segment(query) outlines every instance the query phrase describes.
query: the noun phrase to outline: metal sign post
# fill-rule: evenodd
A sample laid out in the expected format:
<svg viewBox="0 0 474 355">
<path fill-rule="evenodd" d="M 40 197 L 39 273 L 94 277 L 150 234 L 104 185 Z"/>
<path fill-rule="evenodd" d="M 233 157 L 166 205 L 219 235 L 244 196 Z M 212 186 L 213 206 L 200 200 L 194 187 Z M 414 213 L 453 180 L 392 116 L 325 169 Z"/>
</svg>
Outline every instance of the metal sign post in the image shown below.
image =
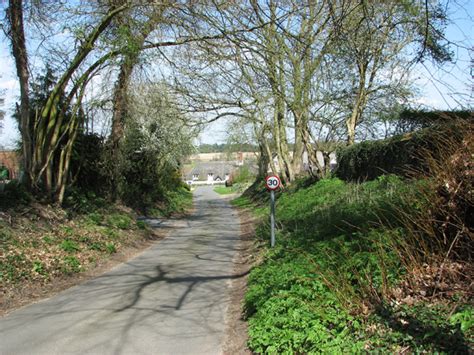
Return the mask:
<svg viewBox="0 0 474 355">
<path fill-rule="evenodd" d="M 271 214 L 270 218 L 271 224 L 271 247 L 273 248 L 275 245 L 275 194 L 274 190 L 272 190 L 270 191 L 271 203 Z"/>
<path fill-rule="evenodd" d="M 281 186 L 281 182 L 278 176 L 267 176 L 266 179 L 266 186 L 269 191 L 270 189 L 270 201 L 271 203 L 270 208 L 271 238 L 271 247 L 275 247 L 275 190 L 276 190 Z"/>
</svg>

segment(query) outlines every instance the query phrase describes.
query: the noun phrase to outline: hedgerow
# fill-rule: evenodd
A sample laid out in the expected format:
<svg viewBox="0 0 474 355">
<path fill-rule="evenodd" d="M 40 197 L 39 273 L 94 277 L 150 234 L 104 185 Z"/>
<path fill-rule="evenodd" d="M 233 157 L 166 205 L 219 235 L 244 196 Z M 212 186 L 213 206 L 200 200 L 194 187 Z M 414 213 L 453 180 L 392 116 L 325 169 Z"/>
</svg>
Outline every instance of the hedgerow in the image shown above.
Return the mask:
<svg viewBox="0 0 474 355">
<path fill-rule="evenodd" d="M 340 148 L 337 152 L 338 162 L 335 174 L 338 178 L 347 181 L 359 181 L 372 180 L 382 175 L 389 174 L 396 174 L 402 176 L 409 176 L 415 172 L 428 172 L 431 162 L 427 160 L 425 152 L 429 151 L 434 159 L 440 158 L 445 147 L 444 140 L 448 137 L 460 144 L 467 133 L 462 122 L 456 122 L 451 124 L 437 125 L 428 128 L 382 140 L 366 141 L 347 147 Z"/>
</svg>

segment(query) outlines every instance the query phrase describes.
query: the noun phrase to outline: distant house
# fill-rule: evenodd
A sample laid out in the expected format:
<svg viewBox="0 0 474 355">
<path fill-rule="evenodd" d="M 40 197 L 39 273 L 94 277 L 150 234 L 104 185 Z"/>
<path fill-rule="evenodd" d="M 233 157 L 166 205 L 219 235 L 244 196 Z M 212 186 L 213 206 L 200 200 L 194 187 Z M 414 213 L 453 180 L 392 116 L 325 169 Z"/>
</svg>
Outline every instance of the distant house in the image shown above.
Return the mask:
<svg viewBox="0 0 474 355">
<path fill-rule="evenodd" d="M 189 183 L 211 183 L 211 184 L 215 183 L 224 182 L 228 180 L 233 172 L 237 169 L 236 165 L 226 161 L 213 161 L 209 162 L 196 162 L 192 168 L 187 171 L 183 171 L 183 179 Z"/>
<path fill-rule="evenodd" d="M 9 180 L 18 179 L 19 177 L 20 165 L 20 158 L 17 152 L 16 151 L 6 150 L 2 150 L 4 151 L 0 151 L 0 167 L 6 168 L 7 171 L 8 169 L 8 178 Z"/>
</svg>

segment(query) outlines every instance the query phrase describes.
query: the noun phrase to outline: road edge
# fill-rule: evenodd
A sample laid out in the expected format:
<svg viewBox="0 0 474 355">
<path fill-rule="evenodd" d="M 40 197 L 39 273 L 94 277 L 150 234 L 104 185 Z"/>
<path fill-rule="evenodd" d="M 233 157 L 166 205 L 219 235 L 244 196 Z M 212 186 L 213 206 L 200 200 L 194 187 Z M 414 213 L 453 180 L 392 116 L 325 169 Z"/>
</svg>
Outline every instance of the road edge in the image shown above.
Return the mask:
<svg viewBox="0 0 474 355">
<path fill-rule="evenodd" d="M 225 315 L 225 322 L 224 337 L 222 353 L 226 355 L 233 355 L 237 354 L 244 355 L 253 354 L 247 347 L 248 335 L 248 327 L 247 322 L 243 317 L 243 302 L 247 287 L 248 274 L 253 266 L 254 256 L 256 249 L 254 241 L 256 220 L 251 212 L 242 208 L 232 207 L 238 214 L 240 222 L 240 227 L 239 240 L 236 253 L 233 259 L 234 266 L 233 271 L 233 275 L 244 275 L 243 277 L 235 278 L 230 281 L 229 292 L 230 297 L 228 306 Z M 227 196 L 223 197 L 229 201 L 237 196 Z"/>
<path fill-rule="evenodd" d="M 119 265 L 131 260 L 144 252 L 159 243 L 168 236 L 173 228 L 152 228 L 152 237 L 138 241 L 133 245 L 127 246 L 115 254 L 97 264 L 92 268 L 80 273 L 56 278 L 53 283 L 43 284 L 41 288 L 36 284 L 17 289 L 17 302 L 6 304 L 0 298 L 0 319 L 16 311 L 37 303 L 47 300 L 69 289 L 82 284 L 90 280 L 100 276 L 108 272 Z M 185 216 L 180 216 L 167 218 L 164 220 L 174 225 L 179 220 L 193 213 L 194 209 L 194 204 L 193 208 L 186 212 Z"/>
</svg>

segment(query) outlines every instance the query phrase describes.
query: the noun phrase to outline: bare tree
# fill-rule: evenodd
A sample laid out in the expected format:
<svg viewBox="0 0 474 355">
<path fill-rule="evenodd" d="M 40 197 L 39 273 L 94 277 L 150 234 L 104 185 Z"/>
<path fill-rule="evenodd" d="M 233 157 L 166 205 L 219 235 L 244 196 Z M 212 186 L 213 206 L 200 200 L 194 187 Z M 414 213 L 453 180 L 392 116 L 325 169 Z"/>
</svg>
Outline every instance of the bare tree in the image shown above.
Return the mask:
<svg viewBox="0 0 474 355">
<path fill-rule="evenodd" d="M 8 33 L 10 35 L 12 52 L 15 60 L 17 74 L 19 79 L 20 87 L 20 105 L 17 109 L 20 117 L 20 132 L 22 136 L 22 148 L 23 166 L 25 170 L 28 185 L 33 182 L 34 176 L 32 171 L 33 159 L 33 150 L 32 123 L 30 122 L 29 101 L 29 80 L 28 53 L 27 53 L 23 19 L 23 5 L 21 0 L 11 0 L 7 12 L 7 16 L 10 27 Z"/>
<path fill-rule="evenodd" d="M 338 38 L 333 58 L 335 62 L 342 60 L 346 75 L 345 82 L 341 88 L 346 95 L 341 101 L 348 106 L 350 111 L 347 115 L 346 122 L 348 144 L 354 144 L 356 135 L 357 127 L 362 121 L 365 109 L 372 103 L 384 97 L 392 97 L 395 104 L 397 99 L 406 96 L 409 85 L 409 76 L 412 65 L 428 56 L 432 57 L 439 61 L 449 60 L 449 53 L 440 41 L 440 35 L 439 22 L 442 21 L 443 11 L 435 2 L 432 8 L 427 5 L 414 2 L 404 5 L 394 1 L 389 1 L 382 4 L 367 2 L 356 3 L 349 15 L 344 18 L 338 30 Z M 418 52 L 412 50 L 418 45 L 420 48 Z"/>
</svg>

